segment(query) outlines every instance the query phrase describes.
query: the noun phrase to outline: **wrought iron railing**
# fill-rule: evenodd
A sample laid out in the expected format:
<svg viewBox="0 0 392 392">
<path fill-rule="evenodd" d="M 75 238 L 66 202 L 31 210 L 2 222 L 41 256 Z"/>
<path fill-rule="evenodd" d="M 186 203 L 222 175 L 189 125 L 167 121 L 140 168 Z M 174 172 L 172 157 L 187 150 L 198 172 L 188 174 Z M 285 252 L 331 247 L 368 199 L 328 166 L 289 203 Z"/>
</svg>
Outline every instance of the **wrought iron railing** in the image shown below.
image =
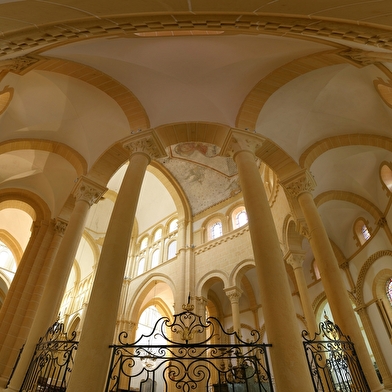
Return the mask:
<svg viewBox="0 0 392 392">
<path fill-rule="evenodd" d="M 75 339 L 77 333 L 73 332 L 70 339 L 64 329 L 64 325 L 56 321 L 48 330 L 46 334 L 42 337 L 37 345 L 32 359 L 20 390 L 20 392 L 65 392 L 70 374 L 73 366 L 75 353 L 77 349 L 78 343 Z"/>
<path fill-rule="evenodd" d="M 209 317 L 203 322 L 200 316 L 192 313 L 189 305 L 184 307 L 184 312 L 173 316 L 172 322 L 168 317 L 163 317 L 157 321 L 151 333 L 147 335 L 142 335 L 135 343 L 127 343 L 128 335 L 124 333 L 119 334 L 119 344 L 112 346 L 112 358 L 105 392 L 127 392 L 131 391 L 152 392 L 159 390 L 164 392 L 175 391 L 188 392 L 192 390 L 199 391 L 232 392 L 273 392 L 273 386 L 266 348 L 272 345 L 260 343 L 261 336 L 258 331 L 252 331 L 250 341 L 244 341 L 235 333 L 229 333 L 225 332 L 220 322 L 214 317 Z"/>
<path fill-rule="evenodd" d="M 307 331 L 303 331 L 302 335 L 304 339 L 304 346 L 310 371 L 312 376 L 313 383 L 315 391 L 332 392 L 338 391 L 349 392 L 371 392 L 363 372 L 353 344 L 349 337 L 343 334 L 339 327 L 326 317 L 326 321 L 319 324 L 319 332 L 315 334 L 314 338 L 311 340 Z"/>
</svg>

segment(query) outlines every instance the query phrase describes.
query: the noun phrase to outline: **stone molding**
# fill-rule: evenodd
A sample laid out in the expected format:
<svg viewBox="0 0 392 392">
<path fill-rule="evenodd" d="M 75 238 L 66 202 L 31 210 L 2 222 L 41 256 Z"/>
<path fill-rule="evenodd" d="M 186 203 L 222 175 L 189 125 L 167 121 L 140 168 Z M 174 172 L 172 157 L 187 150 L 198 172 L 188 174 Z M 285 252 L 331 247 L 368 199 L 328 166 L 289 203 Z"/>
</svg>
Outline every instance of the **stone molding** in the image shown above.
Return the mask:
<svg viewBox="0 0 392 392">
<path fill-rule="evenodd" d="M 147 18 L 145 14 L 138 15 L 136 14 L 105 17 L 100 18 L 98 23 L 95 17 L 87 18 L 80 20 L 67 20 L 66 25 L 59 20 L 55 23 L 36 26 L 19 31 L 3 32 L 2 42 L 0 46 L 0 56 L 9 55 L 23 50 L 44 49 L 56 45 L 63 44 L 80 39 L 129 35 L 155 32 L 203 30 L 226 31 L 230 33 L 237 33 L 268 34 L 315 39 L 319 37 L 322 39 L 329 38 L 391 50 L 392 46 L 392 34 L 388 27 L 379 26 L 375 27 L 363 24 L 345 22 L 331 21 L 314 17 L 291 17 L 275 15 L 259 15 L 255 13 L 233 13 L 175 13 L 158 13 Z"/>
</svg>

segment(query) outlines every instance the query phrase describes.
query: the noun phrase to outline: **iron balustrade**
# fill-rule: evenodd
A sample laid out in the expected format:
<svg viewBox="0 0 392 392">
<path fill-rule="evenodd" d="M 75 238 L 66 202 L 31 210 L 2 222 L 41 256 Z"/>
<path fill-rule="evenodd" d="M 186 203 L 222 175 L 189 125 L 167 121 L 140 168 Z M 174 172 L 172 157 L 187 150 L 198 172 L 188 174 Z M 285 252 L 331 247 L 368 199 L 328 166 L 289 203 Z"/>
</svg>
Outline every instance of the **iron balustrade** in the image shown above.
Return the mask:
<svg viewBox="0 0 392 392">
<path fill-rule="evenodd" d="M 310 339 L 309 334 L 306 330 L 302 332 L 304 347 L 315 391 L 330 392 L 371 392 L 368 385 L 356 353 L 354 345 L 348 336 L 344 335 L 338 326 L 332 322 L 325 316 L 326 321 L 319 324 L 319 332 L 315 334 L 314 338 Z"/>
<path fill-rule="evenodd" d="M 32 359 L 21 387 L 20 392 L 65 392 L 67 385 L 73 366 L 75 354 L 79 343 L 75 341 L 76 333 L 72 333 L 70 339 L 64 329 L 64 325 L 57 321 L 48 329 L 46 333 L 39 341 L 37 345 Z"/>
<path fill-rule="evenodd" d="M 261 338 L 260 333 L 255 330 L 250 333 L 251 340 L 247 341 L 242 340 L 237 333 L 227 333 L 223 328 L 219 320 L 213 317 L 209 317 L 204 321 L 197 315 L 190 311 L 194 308 L 186 304 L 184 312 L 174 315 L 172 321 L 166 317 L 159 318 L 149 335 L 142 335 L 135 343 L 127 343 L 128 333 L 122 332 L 119 336 L 119 344 L 112 345 L 112 357 L 105 392 L 133 392 L 178 391 L 188 392 L 192 390 L 201 391 L 228 392 L 273 392 L 273 386 L 267 353 L 267 348 L 272 345 L 260 343 Z"/>
</svg>

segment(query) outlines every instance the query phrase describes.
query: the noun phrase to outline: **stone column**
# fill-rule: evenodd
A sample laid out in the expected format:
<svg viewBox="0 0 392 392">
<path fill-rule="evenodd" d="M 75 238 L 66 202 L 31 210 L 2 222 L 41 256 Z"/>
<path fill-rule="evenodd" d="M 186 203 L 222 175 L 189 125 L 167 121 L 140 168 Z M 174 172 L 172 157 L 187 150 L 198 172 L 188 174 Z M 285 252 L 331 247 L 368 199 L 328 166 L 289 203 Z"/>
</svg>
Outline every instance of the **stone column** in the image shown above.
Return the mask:
<svg viewBox="0 0 392 392">
<path fill-rule="evenodd" d="M 304 259 L 304 254 L 296 252 L 289 252 L 285 257 L 286 261 L 291 265 L 294 271 L 300 297 L 302 307 L 306 321 L 309 334 L 313 338 L 316 332 L 318 332 L 318 328 L 312 306 L 310 300 L 307 286 L 302 266 Z"/>
<path fill-rule="evenodd" d="M 178 221 L 177 250 L 177 264 L 176 281 L 178 282 L 174 299 L 175 307 L 175 313 L 180 313 L 182 310 L 182 305 L 186 303 L 186 300 L 189 294 L 193 295 L 195 274 L 194 269 L 194 253 L 190 243 L 188 225 L 189 227 L 189 222 L 184 219 Z"/>
<path fill-rule="evenodd" d="M 87 392 L 104 390 L 111 353 L 109 346 L 113 342 L 119 303 L 129 249 L 133 224 L 140 192 L 146 169 L 152 157 L 160 157 L 165 155 L 165 151 L 155 136 L 153 132 L 143 132 L 136 138 L 132 139 L 123 146 L 130 151 L 129 165 L 124 176 L 112 214 L 104 241 L 93 286 L 76 357 L 67 392 Z"/>
<path fill-rule="evenodd" d="M 29 305 L 40 270 L 42 266 L 43 254 L 47 252 L 48 247 L 47 243 L 53 234 L 53 230 L 48 233 L 49 226 L 45 221 L 38 225 L 35 221 L 32 235 L 19 265 L 3 306 L 0 313 L 0 388 L 4 388 L 6 385 L 10 376 L 19 351 L 24 343 L 23 337 L 19 339 L 23 324 L 27 322 L 26 328 L 30 326 L 25 317 L 29 312 Z M 37 258 L 37 264 L 34 263 Z"/>
<path fill-rule="evenodd" d="M 196 314 L 200 316 L 202 321 L 205 322 L 206 318 L 207 299 L 203 297 L 196 297 Z"/>
<path fill-rule="evenodd" d="M 39 307 L 40 302 L 45 288 L 52 265 L 63 236 L 66 225 L 64 222 L 58 220 L 52 222 L 52 228 L 50 237 L 52 238 L 49 249 L 42 244 L 41 249 L 46 252 L 46 256 L 42 263 L 39 262 L 38 254 L 35 262 L 37 269 L 39 266 L 39 271 L 36 276 L 34 282 L 30 282 L 30 284 L 34 283 L 34 289 L 31 291 L 27 290 L 28 299 L 23 300 L 28 303 L 26 313 L 22 326 L 14 325 L 10 330 L 16 334 L 19 327 L 19 332 L 17 336 L 16 343 L 13 348 L 15 355 L 10 354 L 8 363 L 6 369 L 13 369 L 16 361 L 16 354 L 19 354 L 20 348 L 24 346 L 29 334 Z M 9 378 L 6 370 L 5 369 L 3 376 L 7 375 L 7 381 Z M 5 344 L 2 349 L 3 350 L 7 349 L 6 348 Z"/>
<path fill-rule="evenodd" d="M 382 352 L 380 345 L 378 341 L 370 318 L 367 310 L 367 306 L 363 305 L 362 307 L 356 308 L 356 312 L 357 312 L 360 318 L 374 356 L 381 376 L 383 381 L 384 387 L 391 391 L 392 388 L 392 375 L 389 369 L 388 364 Z"/>
<path fill-rule="evenodd" d="M 261 147 L 261 142 L 255 135 L 240 131 L 232 131 L 228 137 L 222 149 L 222 154 L 232 155 L 237 165 L 243 197 L 248 217 L 248 221 L 258 280 L 263 311 L 265 318 L 265 326 L 269 341 L 272 345 L 270 352 L 273 371 L 276 383 L 277 391 L 290 391 L 313 392 L 313 387 L 305 356 L 289 284 L 282 253 L 273 218 L 254 153 Z"/>
<path fill-rule="evenodd" d="M 91 205 L 99 200 L 104 190 L 104 188 L 94 183 L 90 180 L 86 178 L 81 178 L 75 189 L 74 194 L 76 198 L 75 206 L 72 212 L 68 225 L 58 249 L 57 254 L 47 280 L 41 300 L 22 353 L 15 371 L 7 390 L 14 391 L 19 391 L 36 345 L 39 339 L 55 321 L 61 302 L 78 247 L 85 225 L 88 212 Z"/>
<path fill-rule="evenodd" d="M 242 336 L 241 331 L 240 313 L 239 306 L 239 300 L 241 296 L 242 292 L 242 290 L 237 287 L 232 287 L 224 290 L 231 303 L 232 315 L 233 325 L 233 329 L 237 334 L 240 338 Z"/>
<path fill-rule="evenodd" d="M 368 352 L 344 283 L 341 271 L 334 253 L 326 231 L 311 194 L 315 187 L 315 183 L 313 177 L 305 169 L 282 180 L 281 182 L 289 196 L 297 200 L 306 222 L 309 232 L 309 240 L 317 263 L 324 288 L 333 316 L 335 322 L 341 329 L 344 334 L 349 335 L 355 346 L 361 365 L 370 388 L 372 392 L 380 391 L 384 390 L 379 381 Z"/>
</svg>

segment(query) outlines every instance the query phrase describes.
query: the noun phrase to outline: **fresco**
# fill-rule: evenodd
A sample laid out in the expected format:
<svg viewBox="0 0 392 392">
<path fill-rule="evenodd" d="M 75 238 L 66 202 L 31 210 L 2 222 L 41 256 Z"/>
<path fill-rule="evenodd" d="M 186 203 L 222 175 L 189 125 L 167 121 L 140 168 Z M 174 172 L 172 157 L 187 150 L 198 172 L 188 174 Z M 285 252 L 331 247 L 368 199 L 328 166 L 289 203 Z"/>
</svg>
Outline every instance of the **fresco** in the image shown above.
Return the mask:
<svg viewBox="0 0 392 392">
<path fill-rule="evenodd" d="M 220 149 L 216 146 L 208 143 L 192 142 L 188 142 L 171 146 L 168 153 L 169 157 L 159 160 L 172 174 L 177 181 L 181 184 L 188 198 L 192 210 L 193 216 L 212 206 L 217 204 L 237 194 L 241 191 L 238 179 L 237 167 L 231 158 L 223 157 L 219 155 Z"/>
</svg>

